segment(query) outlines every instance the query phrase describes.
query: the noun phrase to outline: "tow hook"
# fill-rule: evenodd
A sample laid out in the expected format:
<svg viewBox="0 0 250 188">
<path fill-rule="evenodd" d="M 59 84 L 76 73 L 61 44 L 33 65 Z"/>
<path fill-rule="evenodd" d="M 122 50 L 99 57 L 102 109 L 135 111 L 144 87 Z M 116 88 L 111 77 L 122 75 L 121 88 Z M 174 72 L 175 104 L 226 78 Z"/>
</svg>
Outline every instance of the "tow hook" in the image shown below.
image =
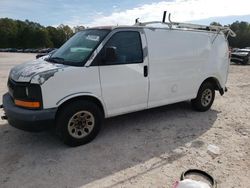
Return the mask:
<svg viewBox="0 0 250 188">
<path fill-rule="evenodd" d="M 3 108 L 3 105 L 0 105 L 0 109 Z"/>
</svg>

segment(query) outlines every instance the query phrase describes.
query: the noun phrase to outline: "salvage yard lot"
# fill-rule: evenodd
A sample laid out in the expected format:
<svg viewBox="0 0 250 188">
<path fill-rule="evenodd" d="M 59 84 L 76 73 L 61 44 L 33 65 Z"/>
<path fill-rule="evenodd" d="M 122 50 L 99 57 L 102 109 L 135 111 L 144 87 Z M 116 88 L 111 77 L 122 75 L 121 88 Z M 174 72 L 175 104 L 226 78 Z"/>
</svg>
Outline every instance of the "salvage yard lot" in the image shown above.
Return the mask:
<svg viewBox="0 0 250 188">
<path fill-rule="evenodd" d="M 220 188 L 239 187 L 249 187 L 250 181 L 250 66 L 231 65 L 228 83 L 228 91 L 222 98 L 217 91 L 215 101 L 210 111 L 203 113 L 192 111 L 188 102 L 180 103 L 117 117 L 106 120 L 101 132 L 93 142 L 83 146 L 72 148 L 63 145 L 52 132 L 32 133 L 24 132 L 11 127 L 6 121 L 0 120 L 0 187 L 79 187 L 83 186 L 90 187 L 163 187 L 170 188 L 184 170 L 191 168 L 199 168 L 209 172 L 217 179 Z M 7 92 L 6 83 L 10 68 L 25 61 L 35 59 L 35 54 L 0 53 L 0 96 Z M 209 144 L 215 145 L 221 149 L 219 155 L 212 155 L 206 150 Z M 1 109 L 0 114 L 4 114 Z"/>
</svg>

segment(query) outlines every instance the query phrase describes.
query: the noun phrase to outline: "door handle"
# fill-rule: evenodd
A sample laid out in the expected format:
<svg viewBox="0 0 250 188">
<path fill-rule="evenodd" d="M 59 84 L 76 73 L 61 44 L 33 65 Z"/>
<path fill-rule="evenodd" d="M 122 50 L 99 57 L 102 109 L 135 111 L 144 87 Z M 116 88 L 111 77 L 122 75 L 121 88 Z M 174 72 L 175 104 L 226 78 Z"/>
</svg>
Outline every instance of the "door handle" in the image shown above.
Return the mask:
<svg viewBox="0 0 250 188">
<path fill-rule="evenodd" d="M 148 65 L 144 66 L 144 77 L 147 77 L 148 75 L 148 66 L 146 66 Z"/>
</svg>

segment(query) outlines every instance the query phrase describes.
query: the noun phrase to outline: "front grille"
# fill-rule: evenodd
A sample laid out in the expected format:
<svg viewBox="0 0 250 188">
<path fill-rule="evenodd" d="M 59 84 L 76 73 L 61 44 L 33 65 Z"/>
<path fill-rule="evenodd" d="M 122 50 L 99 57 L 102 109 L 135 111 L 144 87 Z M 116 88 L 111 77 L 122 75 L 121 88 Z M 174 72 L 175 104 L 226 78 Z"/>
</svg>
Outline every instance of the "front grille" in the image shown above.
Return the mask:
<svg viewBox="0 0 250 188">
<path fill-rule="evenodd" d="M 9 80 L 11 79 L 9 79 L 7 84 L 9 93 L 13 99 L 14 86 L 13 83 Z"/>
<path fill-rule="evenodd" d="M 8 82 L 7 86 L 8 85 L 9 92 L 12 97 L 12 98 L 19 99 L 23 99 L 27 98 L 26 91 L 25 92 L 26 88 L 27 86 L 28 88 L 29 83 L 18 83 L 10 79 L 9 78 Z"/>
<path fill-rule="evenodd" d="M 32 84 L 27 82 L 23 83 L 24 82 L 16 82 L 12 80 L 9 77 L 7 85 L 8 87 L 9 93 L 13 99 L 15 99 L 27 101 L 39 101 L 41 104 L 41 109 L 42 107 L 42 96 L 41 89 L 40 85 L 36 84 Z M 27 90 L 28 92 L 25 91 Z"/>
</svg>

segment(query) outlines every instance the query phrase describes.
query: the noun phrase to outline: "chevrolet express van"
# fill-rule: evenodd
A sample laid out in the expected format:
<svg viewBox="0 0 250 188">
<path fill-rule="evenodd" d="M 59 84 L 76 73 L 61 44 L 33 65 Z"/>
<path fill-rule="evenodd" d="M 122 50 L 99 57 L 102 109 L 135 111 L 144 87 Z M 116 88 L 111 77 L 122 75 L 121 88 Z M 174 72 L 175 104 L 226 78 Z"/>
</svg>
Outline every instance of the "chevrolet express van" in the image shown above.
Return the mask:
<svg viewBox="0 0 250 188">
<path fill-rule="evenodd" d="M 94 139 L 100 130 L 103 119 L 119 115 L 169 104 L 187 100 L 191 100 L 192 107 L 198 111 L 205 111 L 209 110 L 214 100 L 216 89 L 222 96 L 225 91 L 229 65 L 229 53 L 226 32 L 233 36 L 230 28 L 176 23 L 163 23 L 167 27 L 153 27 L 149 23 L 138 23 L 132 26 L 98 27 L 86 29 L 77 33 L 52 55 L 45 60 L 39 59 L 11 68 L 8 81 L 8 91 L 3 97 L 3 108 L 6 114 L 3 118 L 7 119 L 10 125 L 25 130 L 41 130 L 49 126 L 55 125 L 65 143 L 72 146 L 76 146 L 87 143 Z"/>
</svg>

